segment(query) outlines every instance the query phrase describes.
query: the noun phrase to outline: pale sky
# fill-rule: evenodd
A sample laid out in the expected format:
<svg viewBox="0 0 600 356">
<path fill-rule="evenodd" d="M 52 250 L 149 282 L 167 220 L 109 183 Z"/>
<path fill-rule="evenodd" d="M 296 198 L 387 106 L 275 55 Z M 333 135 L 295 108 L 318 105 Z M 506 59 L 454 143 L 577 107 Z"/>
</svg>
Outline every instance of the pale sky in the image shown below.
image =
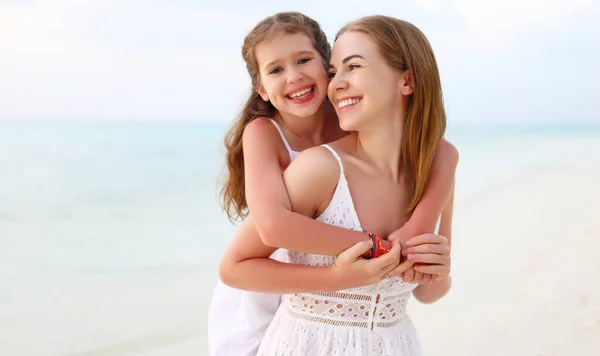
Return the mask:
<svg viewBox="0 0 600 356">
<path fill-rule="evenodd" d="M 249 81 L 240 53 L 243 37 L 260 19 L 279 11 L 301 11 L 319 21 L 331 41 L 336 31 L 347 22 L 365 15 L 382 14 L 398 17 L 417 25 L 430 39 L 439 63 L 448 117 L 450 121 L 476 123 L 502 122 L 575 121 L 600 122 L 600 20 L 600 2 L 592 0 L 386 0 L 306 0 L 298 2 L 270 1 L 238 1 L 132 0 L 0 0 L 0 120 L 74 120 L 231 121 L 239 110 L 249 89 Z"/>
</svg>

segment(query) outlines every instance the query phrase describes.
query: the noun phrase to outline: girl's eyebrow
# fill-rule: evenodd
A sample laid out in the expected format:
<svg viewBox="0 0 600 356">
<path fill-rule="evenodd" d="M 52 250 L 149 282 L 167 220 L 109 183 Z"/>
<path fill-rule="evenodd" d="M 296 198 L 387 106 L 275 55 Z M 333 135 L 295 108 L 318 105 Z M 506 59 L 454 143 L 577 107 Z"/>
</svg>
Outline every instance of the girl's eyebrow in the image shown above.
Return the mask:
<svg viewBox="0 0 600 356">
<path fill-rule="evenodd" d="M 303 50 L 304 51 L 300 51 L 292 53 L 292 56 L 313 55 L 314 55 L 314 52 Z M 281 59 L 277 59 L 268 63 L 264 66 L 265 69 L 276 64 L 277 62 L 281 61 Z"/>
</svg>

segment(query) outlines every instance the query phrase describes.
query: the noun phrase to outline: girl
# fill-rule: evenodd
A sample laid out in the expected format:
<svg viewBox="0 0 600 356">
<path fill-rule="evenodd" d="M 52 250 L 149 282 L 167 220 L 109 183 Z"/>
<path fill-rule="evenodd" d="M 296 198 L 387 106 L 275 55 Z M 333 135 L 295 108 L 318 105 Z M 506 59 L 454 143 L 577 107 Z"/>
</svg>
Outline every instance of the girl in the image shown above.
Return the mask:
<svg viewBox="0 0 600 356">
<path fill-rule="evenodd" d="M 425 229 L 433 230 L 437 218 L 446 205 L 441 228 L 449 233 L 452 210 L 452 190 L 458 155 L 454 147 L 442 139 L 445 123 L 439 76 L 434 55 L 424 35 L 414 25 L 392 18 L 374 15 L 346 25 L 338 34 L 332 60 L 332 80 L 329 86 L 329 98 L 335 106 L 342 129 L 354 132 L 329 145 L 307 149 L 284 172 L 284 184 L 294 211 L 327 224 L 359 231 L 369 227 L 373 232 L 366 233 L 376 244 L 375 252 L 379 251 L 379 236 L 398 235 L 406 239 L 402 225 L 416 226 L 412 220 L 416 218 Z M 258 355 L 294 354 L 303 355 L 339 354 L 348 355 L 421 355 L 421 350 L 414 328 L 404 311 L 410 292 L 421 302 L 432 302 L 442 297 L 450 289 L 449 266 L 449 240 L 440 235 L 426 235 L 412 238 L 404 252 L 408 257 L 408 263 L 398 267 L 402 272 L 412 263 L 428 263 L 415 265 L 414 269 L 432 273 L 440 278 L 429 284 L 406 283 L 397 277 L 333 292 L 338 282 L 326 287 L 327 278 L 319 279 L 319 275 L 338 276 L 339 260 L 325 252 L 305 253 L 301 248 L 286 252 L 290 262 L 307 266 L 283 265 L 266 257 L 273 250 L 264 247 L 256 237 L 242 227 L 244 236 L 235 236 L 221 264 L 221 277 L 234 287 L 286 294 L 262 341 Z M 318 240 L 315 246 L 305 248 L 326 250 Z M 315 280 L 306 279 L 310 272 Z"/>
</svg>

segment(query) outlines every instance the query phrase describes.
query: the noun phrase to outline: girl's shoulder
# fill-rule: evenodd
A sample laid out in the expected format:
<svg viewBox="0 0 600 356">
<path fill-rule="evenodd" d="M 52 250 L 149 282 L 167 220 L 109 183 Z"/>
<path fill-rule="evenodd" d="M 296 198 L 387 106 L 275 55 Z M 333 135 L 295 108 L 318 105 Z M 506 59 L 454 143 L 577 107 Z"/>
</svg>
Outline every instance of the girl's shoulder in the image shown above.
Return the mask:
<svg viewBox="0 0 600 356">
<path fill-rule="evenodd" d="M 272 123 L 270 118 L 266 117 L 260 117 L 255 119 L 254 119 L 245 126 L 243 136 L 245 138 L 249 136 L 269 136 L 275 134 L 279 135 L 276 128 Z"/>
<path fill-rule="evenodd" d="M 286 145 L 283 141 L 281 135 L 276 127 L 268 117 L 261 117 L 255 119 L 248 123 L 244 129 L 242 140 L 244 155 L 250 155 L 255 156 L 258 158 L 271 156 L 271 152 L 275 152 L 277 155 L 281 164 L 285 167 L 289 162 L 289 155 Z"/>
</svg>

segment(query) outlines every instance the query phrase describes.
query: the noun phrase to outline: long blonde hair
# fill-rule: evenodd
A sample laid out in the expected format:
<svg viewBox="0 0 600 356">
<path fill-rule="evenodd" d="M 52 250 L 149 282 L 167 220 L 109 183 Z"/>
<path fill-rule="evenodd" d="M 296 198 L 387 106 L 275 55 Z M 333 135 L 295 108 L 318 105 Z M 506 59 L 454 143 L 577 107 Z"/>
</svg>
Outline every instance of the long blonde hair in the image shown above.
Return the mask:
<svg viewBox="0 0 600 356">
<path fill-rule="evenodd" d="M 293 34 L 298 33 L 304 33 L 311 39 L 314 46 L 321 56 L 324 63 L 328 65 L 331 54 L 331 47 L 324 32 L 316 21 L 305 15 L 297 12 L 282 12 L 266 18 L 259 22 L 245 38 L 242 50 L 242 54 L 252 85 L 250 94 L 238 118 L 226 135 L 224 140 L 226 151 L 227 175 L 221 191 L 222 205 L 230 220 L 244 219 L 247 215 L 247 204 L 245 195 L 244 164 L 242 141 L 243 132 L 247 125 L 256 118 L 265 117 L 272 118 L 278 110 L 269 102 L 264 102 L 257 92 L 260 85 L 260 74 L 255 51 L 257 46 L 277 33 Z"/>
<path fill-rule="evenodd" d="M 392 17 L 377 15 L 361 18 L 346 25 L 336 34 L 336 40 L 344 33 L 350 31 L 361 32 L 369 36 L 377 45 L 380 52 L 390 66 L 401 72 L 410 71 L 413 79 L 413 94 L 409 97 L 403 131 L 401 147 L 401 168 L 405 178 L 411 189 L 410 203 L 407 208 L 407 212 L 412 212 L 418 203 L 427 185 L 429 175 L 437 149 L 443 137 L 446 127 L 446 116 L 443 103 L 441 82 L 435 57 L 429 41 L 419 29 L 410 23 Z"/>
</svg>

